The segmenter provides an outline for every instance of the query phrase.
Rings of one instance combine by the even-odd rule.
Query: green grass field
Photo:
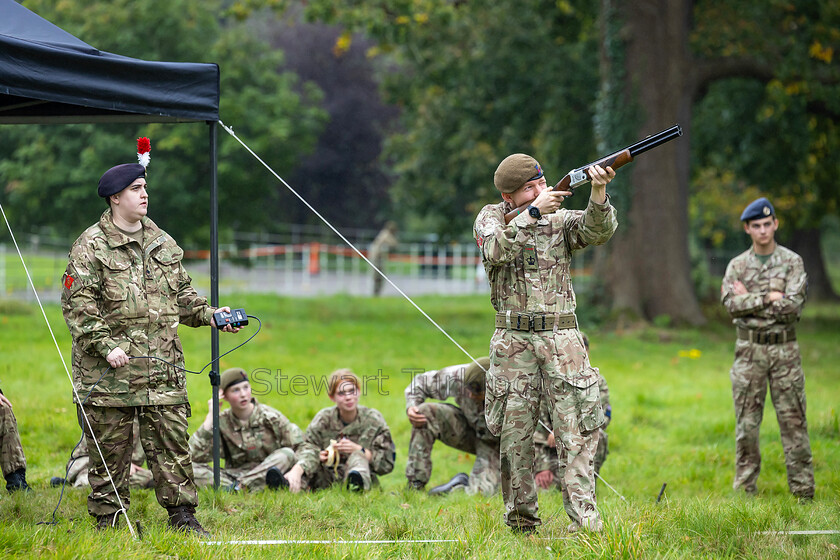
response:
[[[0,300],[0,386],[14,404],[29,465],[27,475],[34,493],[0,494],[0,552],[3,558],[19,556],[122,558],[180,557],[393,558],[840,558],[840,535],[768,535],[767,530],[840,530],[840,378],[836,364],[840,362],[840,306],[810,305],[799,329],[808,394],[808,415],[817,484],[816,500],[802,506],[788,494],[778,427],[769,400],[762,431],[763,462],[758,496],[748,499],[731,491],[734,468],[734,421],[728,376],[734,341],[732,329],[722,322],[702,329],[666,330],[647,328],[621,333],[590,331],[593,361],[609,380],[613,409],[609,455],[601,475],[628,500],[599,485],[599,506],[606,524],[603,534],[568,536],[564,529],[568,521],[558,492],[541,492],[540,504],[544,525],[536,537],[515,537],[502,522],[502,499],[455,495],[439,498],[405,491],[404,467],[410,431],[402,394],[414,371],[465,362],[467,358],[404,299],[325,298],[292,299],[269,296],[241,296],[222,301],[262,318],[262,332],[248,345],[223,359],[221,368],[263,369],[260,400],[278,408],[303,428],[318,410],[332,403],[311,382],[339,367],[349,367],[369,382],[361,403],[379,409],[389,422],[398,449],[395,471],[382,479],[382,487],[362,496],[336,489],[309,495],[200,492],[199,518],[217,540],[453,540],[444,543],[235,545],[213,546],[165,531],[165,513],[150,490],[133,491],[129,517],[143,526],[143,540],[133,540],[127,528],[101,534],[93,530],[84,491],[68,489],[56,514],[57,526],[37,524],[51,519],[60,491],[48,487],[49,477],[62,474],[66,459],[79,436],[68,378],[39,309],[25,304]],[[466,349],[477,356],[486,353],[492,329],[492,310],[486,296],[448,298],[425,297],[415,300]],[[471,468],[472,456],[436,446],[432,485]],[[209,329],[197,329],[181,328],[189,369],[198,370],[209,360]],[[206,415],[210,389],[206,374],[189,378],[193,430]],[[57,304],[45,310],[65,360],[69,364],[69,336]],[[251,328],[237,335],[222,335],[222,351],[234,347]],[[660,504],[655,501],[663,482],[668,486]]]

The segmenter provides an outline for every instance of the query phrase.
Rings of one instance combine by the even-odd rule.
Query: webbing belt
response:
[[[781,344],[796,340],[796,334],[795,329],[791,328],[781,332],[766,332],[753,330],[741,327],[737,327],[737,335],[738,339],[752,342],[758,344]]]
[[[576,328],[577,322],[575,314],[524,313],[508,311],[497,313],[495,317],[495,324],[496,328],[503,328],[522,331],[543,331]]]

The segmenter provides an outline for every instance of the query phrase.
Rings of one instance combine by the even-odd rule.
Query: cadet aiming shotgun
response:
[[[603,169],[609,166],[616,170],[622,166],[633,161],[634,157],[682,135],[682,128],[678,124],[657,133],[612,154],[581,167],[572,170],[553,186],[550,190],[570,191],[590,181],[588,170],[592,165],[600,165]],[[518,215],[526,210],[531,201],[513,210],[505,215],[506,225]]]

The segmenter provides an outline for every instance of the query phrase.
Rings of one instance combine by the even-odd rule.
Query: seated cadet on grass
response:
[[[6,489],[11,493],[18,490],[30,490],[25,478],[26,468],[26,461],[19,434],[16,419],[13,412],[11,403],[0,389],[0,464],[4,477],[7,482]]]
[[[285,475],[293,492],[322,489],[340,482],[355,491],[369,490],[372,484],[377,482],[377,475],[385,475],[393,470],[395,458],[395,448],[389,428],[380,412],[374,409],[358,405],[361,389],[359,378],[349,369],[339,369],[331,374],[328,383],[328,397],[337,405],[320,410],[306,429],[303,442],[296,454],[297,464]]]
[[[536,456],[534,469],[535,473],[535,481],[540,489],[547,489],[555,484],[559,489],[559,467],[555,437],[545,426],[551,427],[551,422],[547,404],[544,400],[540,408],[540,419],[535,432],[535,438]],[[605,423],[599,430],[599,439],[594,458],[594,470],[597,476],[608,455],[608,438],[606,429],[611,420],[611,407],[609,399],[609,390],[606,380],[597,368],[593,368],[597,373],[600,398],[605,417]],[[589,344],[588,337],[582,333],[585,350],[589,353]]]
[[[131,463],[129,475],[129,487],[133,489],[154,488],[154,479],[151,471],[143,466],[146,461],[145,453],[142,447],[139,435],[140,428],[138,419],[135,415],[133,428],[134,436],[134,447],[131,458]],[[82,438],[80,443],[72,453],[66,468],[66,482],[74,487],[89,487],[88,471],[90,460],[90,454],[87,444],[87,438]],[[65,483],[65,478],[57,476],[51,478],[50,484],[55,488]]]
[[[221,455],[225,461],[225,468],[220,471],[220,484],[231,490],[247,488],[253,491],[262,490],[267,486],[272,489],[289,486],[283,475],[295,464],[295,452],[302,441],[302,431],[297,425],[289,421],[282,413],[252,397],[250,384],[246,372],[240,368],[231,368],[222,373],[220,384],[220,397],[230,404],[230,408],[221,412],[219,416],[219,426],[221,442]],[[213,470],[207,464],[212,458],[212,400],[211,407],[204,422],[189,440],[195,480],[198,486],[211,486],[213,482]]]
[[[406,413],[413,427],[411,435],[406,471],[409,488],[422,489],[430,479],[432,470],[431,453],[435,441],[477,456],[470,475],[460,472],[447,483],[436,487],[429,491],[430,495],[444,494],[456,489],[463,489],[470,495],[480,492],[486,495],[493,495],[498,491],[500,480],[500,465],[499,438],[488,431],[485,419],[485,372],[490,366],[489,357],[482,357],[477,362],[452,366],[416,375],[405,391]],[[454,398],[456,404],[424,402],[428,399],[445,400],[450,397]]]

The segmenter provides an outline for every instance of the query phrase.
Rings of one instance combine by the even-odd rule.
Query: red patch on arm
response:
[[[64,285],[66,289],[70,290],[72,285],[75,280],[73,277],[68,274],[65,279]]]

